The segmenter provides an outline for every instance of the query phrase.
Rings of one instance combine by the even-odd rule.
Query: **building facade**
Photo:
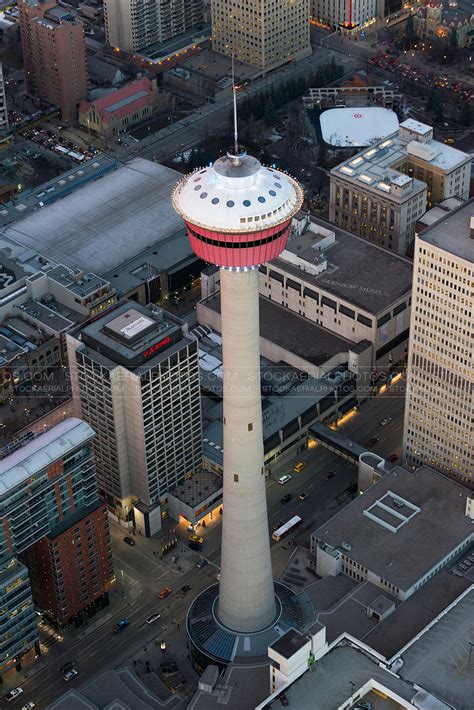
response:
[[[21,0],[18,4],[26,84],[27,92],[47,103],[60,108],[63,120],[73,121],[77,120],[79,104],[87,97],[88,82],[83,24],[75,20],[72,14],[61,8],[55,0]]]
[[[0,61],[0,134],[6,132],[9,126],[8,121],[8,116],[7,105],[3,72],[3,65]]]
[[[167,2],[163,0],[152,0],[148,3],[144,0],[104,0],[104,13],[106,36],[107,41],[110,46],[130,52],[135,52],[154,44],[164,42],[182,34],[203,21],[203,0],[178,0],[178,2]]]
[[[79,115],[79,123],[88,130],[101,135],[117,134],[123,131],[127,130],[151,117],[157,111],[166,107],[168,102],[165,94],[159,95],[155,81],[145,77],[91,102],[85,101],[81,103]]]
[[[377,0],[312,0],[311,5],[311,14],[312,18],[320,23],[336,28],[352,29],[363,26],[377,17]]]
[[[31,600],[39,605],[44,600],[41,594],[41,584],[38,585],[37,596],[33,593],[28,572],[28,550],[50,534],[59,525],[68,525],[68,520],[78,521],[99,504],[96,486],[94,457],[91,442],[95,432],[86,423],[76,419],[67,419],[24,445],[0,461],[0,475],[3,484],[0,499],[0,592],[7,606],[2,605],[6,626],[2,626],[2,638],[0,642],[0,673],[12,666],[39,640]],[[58,585],[61,580],[53,558],[44,561],[42,578],[55,580]],[[110,574],[106,582],[100,577],[101,594],[105,593],[112,581],[111,560],[108,569]],[[79,599],[84,608],[94,602],[94,595],[83,596]],[[103,535],[110,547],[108,528],[103,528]],[[92,569],[87,568],[87,574],[92,574]],[[33,564],[32,577],[36,574]]]
[[[409,347],[409,360],[404,432],[404,455],[409,464],[416,466],[424,462],[474,488],[474,377],[473,366],[474,319],[474,200],[470,200],[416,237],[415,249],[412,314]]]
[[[329,220],[389,250],[404,254],[414,239],[416,222],[429,207],[449,197],[458,196],[465,200],[469,195],[471,157],[463,152],[434,140],[432,127],[411,119],[400,124],[398,133],[366,149],[332,169],[330,173],[330,193]]]
[[[113,578],[113,566],[107,507],[98,500],[91,505],[66,518],[52,529],[50,533],[26,550],[22,557],[23,562],[27,565],[35,604],[45,612],[48,618],[60,626],[65,624],[85,610],[91,616],[95,613],[97,602],[105,597]]]
[[[78,413],[98,432],[94,444],[97,463],[97,478],[99,491],[116,514],[128,520],[134,504],[138,501],[157,510],[167,502],[167,491],[200,470],[202,445],[198,353],[197,342],[187,335],[187,328],[181,321],[155,307],[145,307],[129,302],[123,302],[113,310],[94,322],[67,335],[68,358],[71,371],[73,393]],[[152,525],[150,535],[156,530]]]
[[[309,0],[299,0],[289,3],[285,0],[277,0],[273,3],[267,4],[254,0],[243,4],[237,0],[211,0],[212,22],[213,50],[231,56],[240,62],[267,69],[278,66],[290,61],[298,60],[311,54],[309,15],[310,17]]]

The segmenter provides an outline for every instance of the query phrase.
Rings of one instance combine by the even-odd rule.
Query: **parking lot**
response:
[[[31,141],[44,149],[70,160],[74,163],[79,164],[97,155],[99,151],[96,147],[91,145],[85,148],[65,139],[62,138],[59,127],[57,129],[57,133],[49,129],[36,126],[36,127],[26,130],[21,134],[24,138]]]

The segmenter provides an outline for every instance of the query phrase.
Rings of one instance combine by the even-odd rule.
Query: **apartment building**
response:
[[[457,196],[465,200],[469,195],[471,156],[433,139],[433,128],[409,118],[400,125],[397,133],[350,158],[330,171],[330,194],[329,217],[331,222],[383,247],[403,255],[414,239],[416,222],[432,205],[452,196]]]
[[[350,3],[345,0],[312,0],[311,5],[311,15],[313,19],[323,24],[348,29],[360,27],[377,17],[377,0],[352,0]]]
[[[68,521],[79,521],[93,509],[101,507],[96,488],[94,457],[91,444],[95,432],[84,422],[71,417],[33,439],[0,461],[0,518],[0,596],[6,604],[2,604],[2,634],[0,638],[0,674],[13,665],[36,644],[36,652],[39,652],[36,618],[33,612],[33,600],[38,607],[44,601],[40,583],[32,590],[28,566],[32,562],[31,576],[35,578],[37,573],[33,559],[28,559],[28,550],[50,535],[60,525],[68,525]],[[100,596],[105,594],[112,580],[112,562],[108,527],[103,524],[100,533],[110,554],[105,567],[108,572],[99,578]],[[53,584],[61,585],[60,570],[55,566],[53,558],[43,560],[43,577],[51,579]],[[88,563],[69,571],[71,585],[82,591],[82,568],[88,569]],[[88,595],[82,594],[79,600],[83,608],[93,604],[96,598],[91,589],[87,589]],[[78,613],[80,604],[73,609],[70,605],[71,616]],[[68,558],[63,569],[70,563]]]
[[[158,308],[125,301],[96,321],[67,334],[67,346],[74,398],[78,413],[98,432],[94,444],[97,462],[97,479],[99,491],[115,514],[128,520],[139,500],[141,513],[145,510],[145,534],[151,535],[161,527],[161,507],[167,504],[167,491],[200,470],[202,441],[198,354],[197,341],[187,334],[187,327],[183,322]]]
[[[291,3],[284,0],[274,0],[265,4],[258,0],[248,0],[244,4],[238,0],[211,0],[213,49],[218,52],[230,56],[241,62],[267,69],[278,66],[290,61],[298,60],[311,54],[309,17],[310,18],[309,0],[295,0]]]
[[[364,340],[372,344],[371,366],[384,369],[389,365],[402,359],[407,346],[411,304],[412,265],[409,260],[396,254],[391,254],[341,229],[299,212],[293,220],[293,231],[286,248],[272,263],[260,266],[259,285],[261,295],[331,332],[356,344]],[[354,352],[352,365],[357,372],[356,353]],[[370,273],[367,272],[367,264],[371,264]]]
[[[73,121],[77,120],[79,104],[87,97],[87,87],[88,83],[83,23],[77,21],[71,13],[57,4],[57,0],[19,0],[18,7],[27,92],[50,105],[59,107],[63,119]]]
[[[474,372],[473,368],[474,348],[474,200],[472,199],[417,236],[415,244],[412,315],[409,346],[409,360],[404,431],[404,453],[406,461],[414,466],[426,463],[474,488]]]
[[[83,612],[89,616],[95,614],[97,604],[106,599],[106,592],[110,586],[114,574],[107,508],[99,499],[86,508],[81,508],[52,528],[49,534],[27,549],[21,556],[28,568],[33,597],[37,606],[43,610],[47,616],[61,626]]]
[[[109,45],[130,52],[136,52],[157,43],[161,43],[180,35],[202,22],[204,17],[203,0],[178,0],[174,2],[168,2],[164,0],[104,0],[104,13],[106,38]]]

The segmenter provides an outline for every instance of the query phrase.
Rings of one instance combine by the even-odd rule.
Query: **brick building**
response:
[[[48,104],[59,107],[63,119],[73,121],[77,119],[80,102],[87,97],[87,78],[86,57],[83,25],[66,9],[59,6],[55,0],[19,0],[18,5],[25,74],[27,93],[38,97]]]
[[[33,598],[36,605],[46,612],[47,616],[61,626],[86,610],[90,617],[95,613],[95,609],[106,596],[113,577],[113,568],[107,509],[99,500],[85,509],[81,509],[66,518],[52,529],[50,533],[28,549],[22,556],[22,560],[28,567]]]

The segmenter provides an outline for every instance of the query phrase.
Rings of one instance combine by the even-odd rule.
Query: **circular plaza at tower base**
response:
[[[192,665],[200,675],[208,665],[216,665],[223,671],[230,663],[251,664],[268,660],[268,647],[290,628],[302,631],[314,620],[314,609],[310,599],[303,591],[297,594],[280,582],[274,582],[277,612],[274,620],[267,628],[253,633],[241,633],[235,632],[222,625],[217,616],[219,585],[215,584],[203,591],[193,602],[188,612],[187,619],[188,643]]]

